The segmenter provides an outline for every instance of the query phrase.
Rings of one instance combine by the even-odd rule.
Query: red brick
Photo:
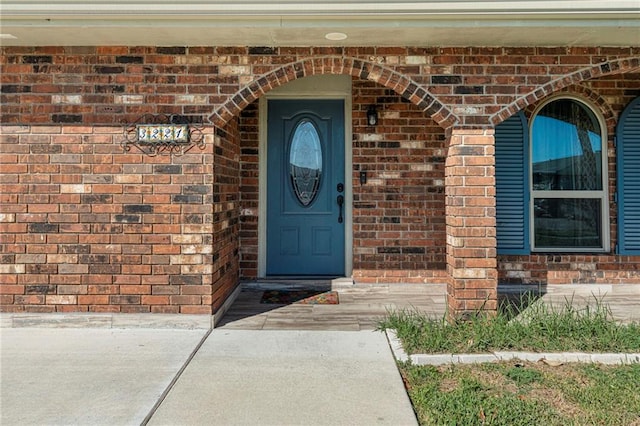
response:
[[[118,305],[94,305],[89,307],[89,311],[91,312],[102,313],[116,313],[121,312],[121,307]]]
[[[59,312],[88,312],[88,306],[80,305],[56,305],[56,311]]]
[[[3,284],[0,288],[0,294],[7,295],[20,295],[24,294],[24,285],[13,285]]]
[[[178,306],[162,305],[151,305],[151,312],[154,313],[164,313],[175,314],[180,313],[180,307]]]
[[[199,305],[201,302],[201,297],[197,295],[174,295],[170,297],[170,303],[178,305]]]
[[[210,306],[192,305],[194,306],[186,306],[182,305],[184,306],[180,306],[180,313],[187,314],[200,314],[204,315],[211,314],[212,310]]]
[[[151,294],[151,286],[147,285],[121,285],[120,288],[120,294],[135,294],[146,295]]]
[[[107,305],[109,302],[109,295],[78,295],[78,305]]]
[[[170,301],[170,297],[168,296],[148,295],[144,295],[143,297],[142,295],[141,303],[147,305],[169,305]]]

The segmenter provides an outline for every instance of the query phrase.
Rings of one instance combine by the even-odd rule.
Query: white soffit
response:
[[[516,1],[432,1],[410,2],[388,1],[304,1],[290,2],[261,0],[247,1],[177,1],[155,0],[120,1],[66,1],[0,0],[0,45],[164,45],[323,46],[333,45],[342,46],[515,46],[536,45],[573,46],[588,45],[611,46],[640,46],[640,0],[607,1],[603,0],[567,1],[534,0]],[[338,41],[326,40],[325,34],[338,31],[347,35],[346,39]]]

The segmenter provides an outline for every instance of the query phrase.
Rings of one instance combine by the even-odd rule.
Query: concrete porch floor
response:
[[[388,312],[396,310],[415,310],[436,318],[442,318],[446,312],[446,286],[439,284],[417,284],[359,285],[315,281],[306,283],[296,282],[260,282],[244,283],[242,289],[237,298],[215,327],[220,328],[248,330],[334,330],[348,331],[374,330],[379,322]],[[600,302],[608,305],[615,319],[622,321],[640,321],[640,285],[586,285],[521,286],[499,286],[499,299],[518,298],[522,292],[532,292],[539,295],[538,303],[545,303],[561,309],[569,301],[575,307],[593,306]],[[276,304],[260,303],[263,291],[274,289],[295,289],[312,288],[319,292],[333,290],[339,293],[339,305]]]
[[[444,314],[446,304],[445,287],[441,285],[410,285],[404,284],[382,285],[356,285],[323,281],[310,282],[264,282],[244,283],[238,297],[216,327],[256,330],[330,330],[349,331],[374,330],[379,322],[390,310],[413,309],[440,317]],[[338,291],[339,305],[306,304],[268,304],[260,302],[264,291],[276,289],[304,289],[320,291]]]

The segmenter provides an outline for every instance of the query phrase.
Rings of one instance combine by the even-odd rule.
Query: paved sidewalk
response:
[[[67,329],[55,328],[1,328],[0,336],[0,425],[139,425],[143,421],[208,330],[110,329],[82,328]]]
[[[191,359],[208,330],[168,329],[32,328],[1,328],[0,333],[0,408],[2,425],[138,425],[147,422],[157,425],[416,425],[416,420],[385,336],[381,332],[307,331],[257,331],[214,329]]]
[[[416,420],[385,336],[382,332],[316,331],[282,331],[214,330],[151,420],[150,425],[199,425],[203,424],[246,425],[416,425]]]

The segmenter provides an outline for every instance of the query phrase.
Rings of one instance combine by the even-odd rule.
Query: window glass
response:
[[[601,222],[601,199],[561,198],[536,198],[534,202],[534,224],[535,232],[534,237],[536,247],[557,248],[566,248],[570,247],[583,248],[598,248],[602,247]]]
[[[602,190],[602,143],[600,126],[593,113],[583,105],[573,100],[564,99],[547,104],[538,114],[533,121],[532,180],[534,190],[582,190]]]
[[[311,204],[317,194],[322,174],[322,149],[319,135],[314,125],[309,120],[303,120],[297,126],[293,133],[290,151],[290,174],[293,191],[299,201],[303,206],[307,206]]]
[[[531,235],[534,249],[554,251],[589,250],[606,250],[608,242],[608,220],[606,186],[606,171],[603,167],[603,150],[606,146],[603,141],[602,129],[594,113],[584,104],[572,99],[557,99],[543,106],[533,118],[531,136],[531,209],[533,229]]]

